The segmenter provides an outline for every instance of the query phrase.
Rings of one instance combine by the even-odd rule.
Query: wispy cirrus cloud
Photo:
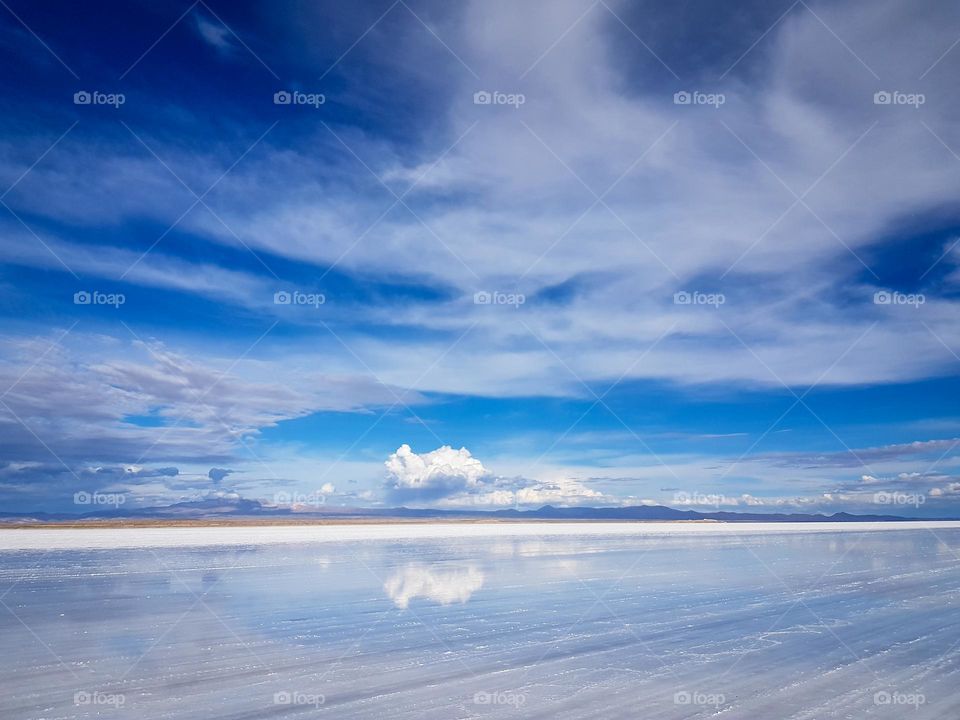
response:
[[[401,7],[386,14],[362,4],[327,17],[321,7],[231,13],[230,28],[199,7],[136,66],[122,110],[72,105],[54,80],[41,74],[11,90],[6,139],[0,146],[0,177],[8,178],[0,227],[9,342],[0,352],[10,391],[0,450],[23,493],[29,472],[78,474],[84,466],[172,467],[216,485],[209,468],[234,468],[252,482],[272,475],[258,439],[271,435],[271,451],[302,454],[270,481],[367,473],[351,500],[377,502],[399,497],[446,503],[617,503],[652,497],[659,487],[735,482],[735,498],[809,498],[853,484],[861,474],[892,478],[950,460],[948,432],[902,430],[890,444],[849,441],[850,419],[827,418],[818,441],[777,436],[778,413],[743,402],[744,427],[706,426],[713,396],[753,393],[799,400],[824,387],[877,393],[884,386],[929,384],[921,407],[899,400],[890,415],[905,422],[945,414],[934,396],[950,394],[960,345],[956,285],[957,96],[952,87],[958,9],[943,3],[920,11],[905,1],[798,4],[782,17],[763,6],[698,11],[565,1],[418,6],[433,32]],[[507,465],[490,453],[436,470],[439,455],[409,453],[384,489],[382,460],[404,440],[418,447],[524,447]],[[98,288],[126,293],[129,301],[110,316],[70,303],[72,292]],[[36,327],[68,327],[76,319],[75,342],[46,355]],[[321,107],[273,104],[281,87],[327,94]],[[241,36],[284,72],[281,84],[265,64],[232,62]],[[401,431],[378,415],[427,405],[438,404],[437,418],[408,411]],[[276,302],[280,290],[325,296],[323,307]],[[522,104],[474,101],[478,91],[524,96]],[[723,103],[678,102],[675,94],[722,96]],[[881,101],[898,93],[925,98],[910,105]],[[531,397],[543,400],[548,412],[520,412]],[[664,418],[693,397],[703,406]],[[411,466],[416,456],[428,470],[418,481]],[[165,76],[178,73],[196,82],[171,85]],[[79,43],[70,27],[55,42]],[[486,298],[523,296],[524,302],[477,301]],[[567,422],[553,414],[580,403]],[[338,452],[321,445],[335,435]]]

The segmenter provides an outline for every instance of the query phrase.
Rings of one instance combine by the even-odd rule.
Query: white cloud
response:
[[[209,19],[197,11],[193,16],[194,26],[197,32],[203,40],[222,54],[232,54],[236,46],[231,38],[232,34],[223,24],[218,21]]]
[[[591,489],[576,480],[568,479],[561,479],[547,482],[536,482],[526,487],[518,489],[515,494],[517,503],[523,505],[541,505],[546,504],[557,505],[604,504],[612,500],[600,492]],[[619,498],[616,503],[620,503]]]
[[[380,213],[383,188],[324,130],[299,150],[271,145],[270,136],[225,179],[209,202],[232,231],[204,211],[183,218],[183,230],[243,250],[233,231],[253,250],[357,272],[412,276],[460,293],[448,302],[376,303],[362,309],[368,320],[451,335],[437,342],[407,336],[350,340],[379,376],[424,390],[486,394],[570,394],[581,387],[549,352],[529,337],[529,326],[584,380],[636,377],[692,382],[865,384],[930,377],[956,362],[945,346],[960,346],[956,299],[929,297],[922,316],[942,343],[912,316],[870,303],[873,287],[857,279],[865,271],[845,245],[867,262],[901,220],[953,202],[960,166],[917,119],[949,141],[957,106],[947,59],[923,80],[931,100],[918,112],[889,112],[872,104],[876,81],[820,21],[858,48],[882,77],[918,76],[937,59],[933,49],[950,47],[958,10],[945,4],[917,14],[906,0],[849,3],[794,7],[742,63],[754,72],[748,85],[731,79],[726,106],[710,114],[676,106],[660,82],[634,84],[609,49],[624,30],[601,4],[590,10],[523,82],[528,101],[519,112],[492,113],[471,104],[474,78],[452,85],[444,73],[427,89],[445,109],[436,139],[415,152],[356,131],[343,140],[387,179],[414,177],[433,167],[408,198],[419,216],[467,268],[426,237],[418,219],[403,213],[386,217],[375,227],[378,243],[356,243]],[[176,216],[190,195],[151,157],[63,147],[30,173],[7,200],[16,209],[86,224]],[[473,3],[443,16],[443,33],[484,79],[515,78],[583,12],[578,3]],[[174,261],[155,252],[129,275],[137,283],[192,292],[271,313],[262,277]],[[207,187],[236,154],[204,153],[156,141],[157,153],[192,187]],[[671,304],[672,292],[721,275],[737,262],[722,312],[700,313]],[[464,300],[480,287],[510,287],[524,273],[523,325]],[[115,278],[114,267],[132,264],[117,248],[65,247],[50,245],[69,265]],[[524,125],[533,130],[587,185],[600,193],[676,121],[675,127],[621,182],[601,206],[580,217],[595,198]],[[537,304],[536,291],[577,278],[588,267],[599,279],[584,281],[567,304]],[[13,253],[15,263],[59,265],[27,235]],[[475,327],[442,366],[423,376],[423,368],[469,327]],[[814,190],[788,213],[794,198],[771,172],[800,194],[830,168]],[[48,143],[20,163],[6,162],[5,173],[16,178]],[[480,122],[435,168],[432,161],[476,121]],[[674,330],[640,364],[633,361],[672,326]],[[760,359],[731,338],[727,325],[739,334]],[[433,202],[437,190],[456,196],[456,202]],[[859,346],[832,366],[876,320]],[[724,124],[751,146],[762,162],[724,128]],[[851,150],[853,143],[879,118],[880,122]],[[651,79],[670,80],[658,65]]]
[[[478,487],[472,492],[461,492],[444,497],[437,502],[438,507],[455,508],[492,509],[519,506],[526,508],[548,505],[561,506],[590,505],[620,505],[626,502],[623,498],[610,496],[587,487],[581,482],[570,479],[543,481],[518,478],[497,478],[488,484]]]
[[[465,447],[455,450],[449,446],[443,446],[431,452],[420,454],[414,453],[409,445],[403,444],[388,459],[385,464],[393,489],[423,492],[427,494],[440,493],[445,494],[452,491],[478,487],[482,478],[489,474],[480,461],[473,457]]]
[[[516,493],[511,490],[488,490],[476,493],[462,493],[445,498],[436,504],[441,507],[456,508],[493,509],[511,507],[516,503]]]
[[[109,337],[76,331],[42,338],[8,338],[0,344],[0,384],[7,389],[3,402],[9,410],[0,416],[0,497],[43,485],[45,496],[51,503],[109,479],[118,483],[143,485],[146,478],[156,478],[156,500],[179,500],[187,493],[217,485],[241,468],[251,483],[265,476],[273,483],[309,479],[317,464],[291,462],[288,456],[275,463],[259,444],[262,431],[284,421],[325,410],[364,411],[394,403],[396,394],[368,376],[328,375],[288,366],[288,373],[278,373],[274,365],[255,360],[176,352],[159,342]],[[341,474],[350,470],[352,480],[358,475],[347,462],[331,463]],[[335,485],[329,481],[323,494],[333,494]],[[366,467],[362,476],[372,480],[376,475]],[[407,402],[420,402],[419,396],[407,394]]]
[[[860,0],[795,6],[743,61],[749,85],[732,74],[724,109],[700,114],[672,104],[669,75],[655,63],[640,79],[612,50],[612,35],[634,42],[601,3],[585,14],[580,2],[473,2],[440,17],[443,36],[484,79],[512,81],[562,34],[562,40],[523,81],[528,101],[520,111],[494,112],[472,105],[473,78],[429,73],[422,89],[440,106],[424,140],[401,148],[357,130],[336,132],[389,183],[425,178],[405,197],[432,233],[408,212],[390,213],[372,230],[368,223],[383,211],[384,190],[326,130],[290,148],[271,134],[205,200],[230,227],[199,207],[177,227],[196,241],[197,252],[178,258],[177,243],[164,242],[129,272],[131,302],[149,302],[158,291],[186,293],[275,318],[274,280],[255,263],[224,267],[202,262],[206,242],[324,266],[377,277],[404,277],[452,291],[450,299],[369,304],[337,311],[396,331],[374,334],[355,327],[346,339],[364,367],[330,339],[295,333],[265,341],[220,382],[228,362],[171,341],[166,347],[117,343],[100,355],[72,350],[43,356],[45,345],[3,350],[5,386],[42,358],[5,400],[67,463],[135,459],[148,447],[164,458],[227,462],[241,437],[320,408],[361,412],[395,397],[369,375],[400,389],[495,396],[583,394],[580,381],[646,378],[683,383],[868,384],[912,380],[950,372],[960,340],[956,297],[930,297],[922,311],[872,306],[870,277],[850,252],[871,264],[891,233],[954,202],[960,166],[933,133],[955,148],[954,53],[924,73],[953,40],[959,8],[942,2],[919,14],[908,0]],[[172,175],[131,138],[129,147],[69,140],[27,173],[5,201],[16,211],[52,221],[35,224],[46,245],[82,276],[115,280],[139,258],[139,250],[96,244],[97,229],[171,221],[193,200]],[[397,453],[393,488],[406,497],[478,505],[607,503],[608,498],[582,482],[560,479],[543,482],[495,477],[464,449],[418,455]],[[763,483],[793,483],[801,476],[835,488],[837,472],[895,477],[915,452],[931,452],[951,439],[847,453],[753,457],[736,463],[736,472]],[[237,144],[144,138],[191,188],[209,188],[258,134]],[[847,49],[851,46],[886,80],[924,78],[929,104],[904,112],[872,105],[875,80]],[[11,217],[0,220],[5,259],[18,265],[63,270],[57,259]],[[736,262],[727,302],[719,312],[672,305],[672,292],[720,277]],[[14,470],[51,457],[29,432],[7,418],[0,446]],[[19,178],[55,139],[55,135],[0,143],[1,174]],[[700,459],[665,457],[670,470],[639,461],[636,473],[657,488],[677,474],[695,484],[705,475]],[[521,276],[528,303],[511,314],[470,302],[474,289],[511,287]],[[232,42],[224,28],[198,13],[195,28],[209,45],[228,52]],[[124,416],[155,412],[183,425],[159,430],[125,424]],[[565,302],[542,301],[537,291],[576,280]],[[960,283],[960,248],[950,240],[942,265]],[[630,168],[613,193],[590,211],[594,196]],[[284,313],[285,322],[309,324],[322,316]],[[629,165],[676,121],[676,126],[635,166]],[[392,56],[399,48],[384,36],[377,52]],[[477,121],[439,165],[433,160]],[[311,373],[320,349],[327,373]],[[90,231],[83,242],[71,242],[70,230]],[[794,195],[819,184],[791,211]],[[193,402],[215,380],[219,391]],[[628,4],[609,2],[614,12],[630,12]]]
[[[445,446],[424,454],[417,454],[405,443],[385,463],[389,476],[388,489],[392,497],[399,501],[411,501],[429,502],[445,508],[479,508],[488,509],[518,505],[526,507],[546,505],[621,504],[623,499],[609,496],[588,487],[583,482],[563,477],[546,480],[496,476],[465,448],[457,450]]]

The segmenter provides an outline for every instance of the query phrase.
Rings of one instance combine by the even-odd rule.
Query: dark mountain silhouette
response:
[[[556,507],[548,505],[528,510],[509,509],[491,510],[448,510],[425,508],[369,508],[323,507],[307,511],[267,505],[256,500],[241,498],[210,498],[205,500],[177,503],[172,505],[133,509],[122,508],[78,514],[64,513],[0,513],[0,522],[62,522],[103,519],[209,519],[233,517],[248,519],[264,518],[341,519],[382,518],[417,519],[591,520],[648,521],[711,520],[725,522],[836,522],[903,521],[913,519],[889,515],[861,515],[839,512],[828,515],[804,513],[745,513],[725,511],[707,512],[677,509],[664,506],[591,507]]]

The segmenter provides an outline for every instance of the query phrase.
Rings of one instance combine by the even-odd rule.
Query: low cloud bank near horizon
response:
[[[17,71],[0,78],[9,102],[0,124],[0,245],[5,261],[0,274],[0,504],[20,510],[75,510],[75,493],[122,495],[130,506],[214,497],[336,505],[464,508],[660,504],[694,508],[960,512],[960,418],[950,401],[960,392],[960,98],[960,3],[900,0],[813,0],[779,8],[763,2],[639,5],[621,0],[499,0],[269,7],[253,0],[187,12],[151,47],[169,10],[128,3],[107,18],[54,3],[16,6],[23,23],[1,48]],[[73,78],[117,77],[125,104],[103,108],[73,100]],[[293,91],[325,99],[312,106],[275,100]],[[118,21],[129,31],[121,44],[111,32]]]

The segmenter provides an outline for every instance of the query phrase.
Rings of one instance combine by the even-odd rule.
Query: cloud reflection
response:
[[[474,593],[482,587],[485,573],[473,564],[454,568],[436,568],[420,563],[413,562],[397,570],[384,584],[385,591],[397,607],[406,609],[413,598],[422,597],[442,605],[448,605],[455,602],[466,603]]]

